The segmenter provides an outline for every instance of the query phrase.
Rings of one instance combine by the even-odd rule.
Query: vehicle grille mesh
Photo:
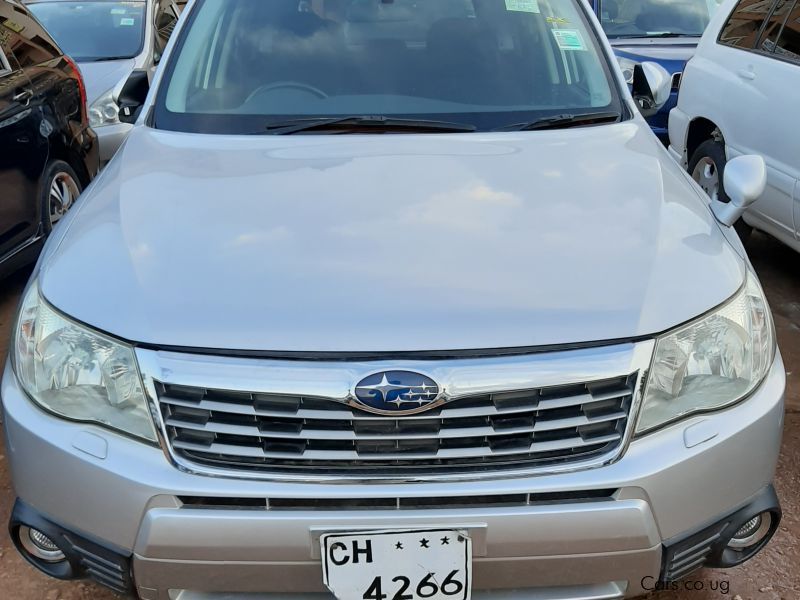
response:
[[[472,396],[456,399],[428,412],[400,417],[374,415],[332,399],[237,392],[155,383],[171,450],[189,461],[216,468],[255,469],[272,472],[394,476],[428,472],[432,469],[449,472],[542,466],[584,461],[615,451],[622,443],[627,427],[636,379],[636,374],[613,379],[573,385]]]

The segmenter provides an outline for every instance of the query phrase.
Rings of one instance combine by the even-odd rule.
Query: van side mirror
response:
[[[767,181],[767,173],[765,161],[760,155],[743,155],[730,160],[725,166],[723,178],[724,189],[730,200],[729,204],[718,201],[712,201],[712,211],[719,222],[729,227],[734,225],[741,217],[747,208],[762,196],[765,190]]]
[[[643,116],[648,117],[656,113],[666,104],[669,99],[672,88],[672,76],[658,63],[648,61],[635,65],[632,89],[632,94]]]
[[[148,72],[145,70],[137,70],[132,72],[122,89],[118,99],[120,121],[127,123],[134,123],[137,119],[148,94],[150,86]]]

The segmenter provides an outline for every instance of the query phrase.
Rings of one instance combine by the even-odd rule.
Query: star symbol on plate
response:
[[[401,542],[397,542],[395,546],[397,548],[395,549],[402,550],[403,548],[403,544]]]
[[[444,545],[449,545],[450,541],[449,537],[448,537],[444,536],[446,537],[441,538],[441,544]]]
[[[420,546],[423,548],[429,548],[429,540],[425,538],[422,538],[420,541]]]

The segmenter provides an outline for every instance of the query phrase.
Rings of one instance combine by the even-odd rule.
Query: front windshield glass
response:
[[[700,37],[708,25],[713,14],[723,0],[600,0],[600,16],[603,27],[609,38],[628,37]]]
[[[556,115],[622,111],[621,101],[594,31],[588,25],[584,0],[198,0],[167,68],[156,105],[155,126],[162,129],[214,133],[262,133],[272,123],[298,119],[360,115],[454,122],[485,130]]]
[[[64,52],[79,62],[86,62],[132,58],[140,53],[143,45],[145,16],[145,3],[126,1],[114,2],[100,1],[78,2],[38,2],[30,4],[29,8],[61,47]]]

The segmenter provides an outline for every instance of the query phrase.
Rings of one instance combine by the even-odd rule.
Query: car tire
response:
[[[702,143],[694,152],[689,162],[688,172],[712,200],[718,200],[726,203],[730,201],[724,189],[724,172],[727,161],[724,143],[710,139]]]
[[[49,162],[43,174],[40,189],[41,220],[44,233],[49,234],[57,223],[73,205],[82,191],[80,180],[72,167],[64,161],[54,160]]]
[[[724,189],[724,172],[727,161],[724,143],[711,139],[702,143],[695,151],[690,160],[688,170],[693,179],[701,186],[709,197],[726,203],[731,201]],[[739,219],[734,226],[742,242],[746,242],[752,233],[752,227],[746,224],[743,219]]]

